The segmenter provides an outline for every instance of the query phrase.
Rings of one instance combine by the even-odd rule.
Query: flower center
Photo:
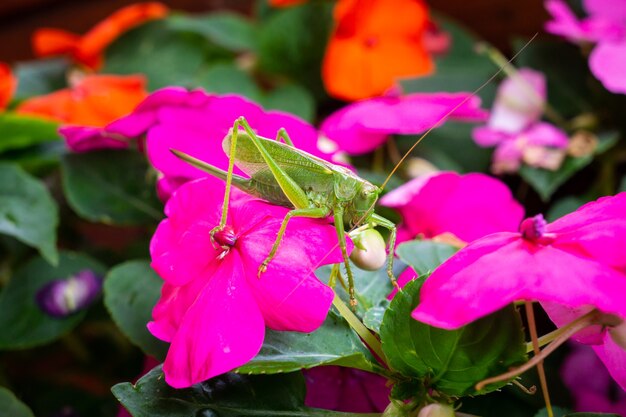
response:
[[[546,229],[547,223],[542,214],[539,214],[533,217],[525,219],[520,225],[520,232],[523,239],[535,243],[548,244],[554,239],[554,234],[550,233],[546,233]]]
[[[232,227],[227,225],[221,230],[220,230],[213,235],[213,239],[215,243],[222,251],[219,256],[219,259],[223,259],[227,255],[231,248],[236,244],[237,238]]]

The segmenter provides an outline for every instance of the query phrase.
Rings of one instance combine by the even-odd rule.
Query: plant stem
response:
[[[386,366],[386,358],[382,349],[382,346],[380,342],[372,333],[346,305],[339,297],[336,293],[332,303],[342,316],[365,343],[383,362]]]
[[[542,354],[539,346],[532,302],[526,300],[525,305],[525,309],[527,317],[529,330],[535,356]],[[543,361],[537,362],[537,370],[539,375],[540,383],[547,411],[548,417],[554,417],[554,415],[550,399],[545,372],[543,365]]]

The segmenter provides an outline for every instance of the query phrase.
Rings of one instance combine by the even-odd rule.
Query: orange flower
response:
[[[21,103],[16,110],[17,113],[36,115],[59,121],[63,123],[97,127],[103,127],[114,120],[131,112],[147,95],[145,87],[147,81],[141,76],[86,75],[76,81],[72,87],[46,95],[29,99]]]
[[[36,55],[40,57],[68,54],[76,61],[92,69],[98,69],[102,63],[102,56],[105,49],[109,45],[122,34],[130,29],[147,21],[162,18],[168,14],[168,7],[158,2],[132,4],[117,11],[96,25],[82,37],[78,35],[62,30],[45,28],[37,30],[33,36],[33,47]]]
[[[0,110],[5,109],[12,97],[14,93],[17,86],[17,79],[12,73],[10,67],[6,64],[0,61]]]
[[[288,7],[297,5],[305,3],[305,2],[309,0],[269,0],[269,5],[273,7]]]
[[[433,70],[433,63],[423,43],[424,32],[428,23],[428,12],[423,0],[339,0],[334,11],[336,26],[327,48],[322,70],[322,76],[328,93],[335,97],[351,101],[380,95],[393,86],[397,78],[427,74]]]

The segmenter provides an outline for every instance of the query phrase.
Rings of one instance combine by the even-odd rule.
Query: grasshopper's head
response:
[[[368,212],[373,212],[375,204],[381,191],[381,189],[374,185],[364,180],[359,190],[353,199],[352,210],[354,214],[353,219],[357,222],[361,217],[369,218]]]

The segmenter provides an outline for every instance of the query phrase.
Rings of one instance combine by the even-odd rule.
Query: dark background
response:
[[[137,2],[137,0],[0,0],[0,61],[11,62],[33,58],[30,42],[31,35],[34,30],[41,27],[61,28],[82,34],[103,18],[123,6]],[[521,2],[510,0],[426,0],[432,10],[442,12],[460,21],[487,40],[506,51],[510,40],[514,36],[528,37],[542,30],[543,23],[547,17],[542,0],[525,0]],[[217,9],[231,9],[250,13],[254,0],[163,0],[162,2],[176,10],[199,12]]]

